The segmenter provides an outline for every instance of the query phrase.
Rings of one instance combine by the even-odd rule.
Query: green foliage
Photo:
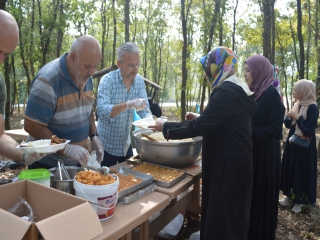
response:
[[[23,102],[27,95],[28,86],[39,69],[46,63],[67,52],[73,39],[84,34],[90,34],[96,37],[101,44],[105,46],[103,55],[104,65],[98,69],[108,67],[113,64],[114,26],[116,28],[116,48],[124,41],[124,0],[119,1],[107,0],[34,0],[7,0],[6,9],[16,18],[20,28],[20,43],[14,53],[14,65],[15,75],[11,75],[12,90],[16,82],[19,102]],[[181,0],[137,0],[130,2],[130,40],[136,42],[142,50],[141,57],[142,66],[140,70],[140,74],[162,86],[162,91],[158,93],[161,100],[180,100],[182,69],[182,61],[181,56],[183,44],[181,30]],[[185,89],[187,94],[187,105],[190,101],[199,99],[200,88],[203,81],[203,71],[199,63],[199,58],[207,53],[208,40],[215,5],[215,1],[201,0],[193,0],[189,13],[187,25],[188,47],[187,69],[188,73]],[[299,45],[297,41],[296,24],[297,24],[296,1],[290,1],[286,11],[275,9],[276,37],[275,64],[280,70],[280,78],[282,86],[287,86],[287,94],[290,95],[292,83],[296,81],[297,63],[299,59]],[[235,30],[236,36],[235,51],[240,59],[239,72],[241,77],[242,64],[245,59],[254,54],[262,54],[262,48],[263,18],[258,1],[250,1],[246,3],[239,1]],[[308,24],[309,18],[307,5],[309,1],[303,0],[303,35],[305,42],[311,37],[308,69],[309,79],[315,80],[317,72],[317,51],[314,38],[316,29],[314,19],[318,7],[315,0],[311,0],[311,27],[309,32]],[[222,21],[215,29],[212,47],[219,45],[219,30],[223,30],[223,44],[231,48],[233,29],[233,15],[234,1],[220,1]],[[3,65],[0,65],[0,71],[3,72]],[[101,24],[105,18],[105,27]],[[186,5],[191,2],[186,0]]]

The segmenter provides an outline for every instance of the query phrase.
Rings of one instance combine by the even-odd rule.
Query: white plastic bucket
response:
[[[75,191],[75,195],[82,198],[98,204],[105,207],[100,207],[94,204],[90,204],[96,212],[100,220],[105,220],[111,218],[114,214],[115,208],[118,198],[118,192],[119,180],[117,176],[113,175],[116,179],[116,182],[106,185],[88,185],[80,183],[74,179],[73,184]]]

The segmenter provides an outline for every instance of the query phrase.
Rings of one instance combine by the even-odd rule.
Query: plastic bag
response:
[[[30,205],[24,198],[20,197],[17,203],[9,209],[8,208],[8,212],[9,212],[23,219],[28,221],[33,222],[35,217],[31,206]]]
[[[95,159],[97,159],[96,154],[95,150],[94,152],[93,150],[90,154],[90,158],[87,164],[87,166],[89,166],[93,167],[97,169],[100,169],[101,168],[101,164]]]
[[[183,224],[184,218],[183,214],[179,213],[175,218],[160,231],[157,235],[161,237],[167,238],[171,238],[177,235],[179,232]]]

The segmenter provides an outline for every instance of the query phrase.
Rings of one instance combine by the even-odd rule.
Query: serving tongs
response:
[[[116,169],[107,167],[105,166],[103,166],[100,168],[99,169],[91,166],[87,166],[86,170],[99,172],[106,175],[110,173],[118,173]]]
[[[58,169],[59,177],[61,181],[64,180],[71,180],[71,179],[65,166],[62,160],[60,158],[57,163],[58,167]],[[64,176],[61,175],[63,175],[62,172],[64,173]],[[64,179],[65,178],[67,179]]]

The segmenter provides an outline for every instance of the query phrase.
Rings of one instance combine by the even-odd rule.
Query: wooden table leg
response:
[[[145,240],[149,239],[149,220],[148,220],[144,222],[140,225],[139,232],[139,240]]]
[[[122,237],[121,236],[121,240],[132,240],[132,231],[129,232],[125,235]]]
[[[192,203],[187,207],[187,211],[188,215],[190,215],[196,219],[199,219],[201,213],[200,198],[200,184],[201,178],[195,182],[193,186],[193,192]]]

